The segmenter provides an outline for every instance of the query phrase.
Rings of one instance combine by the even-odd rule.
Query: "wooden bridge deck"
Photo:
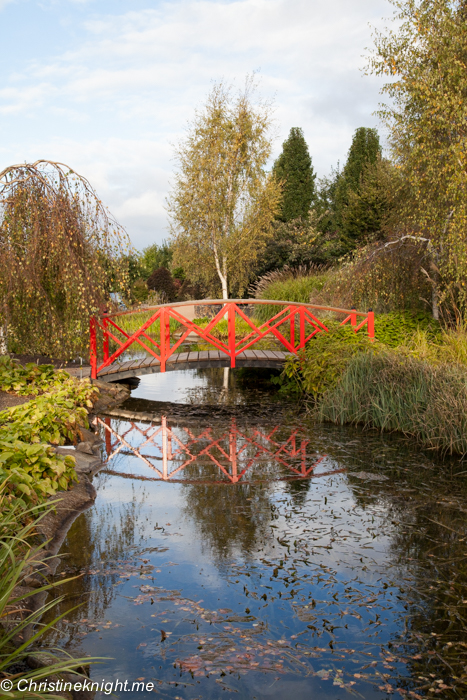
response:
[[[197,368],[220,367],[230,367],[230,357],[217,350],[175,353],[166,361],[166,371],[173,371]],[[160,372],[160,361],[151,356],[144,359],[139,359],[120,363],[116,362],[102,369],[96,377],[100,380],[110,382],[143,375]],[[238,355],[236,359],[236,367],[282,368],[286,358],[292,353],[268,350],[246,350]]]

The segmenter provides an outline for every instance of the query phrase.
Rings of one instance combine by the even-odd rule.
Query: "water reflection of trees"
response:
[[[456,477],[456,472],[464,472],[463,466],[450,460],[442,462],[408,449],[401,439],[374,438],[371,434],[366,445],[362,442],[347,461],[349,486],[359,507],[365,509],[377,504],[380,511],[385,513],[382,527],[390,537],[388,574],[395,578],[404,604],[404,622],[399,633],[393,636],[390,649],[395,661],[402,658],[409,672],[405,679],[395,678],[393,684],[413,697],[438,696],[444,699],[465,697],[467,693],[467,560],[465,556],[465,543],[467,539],[467,480],[465,474]],[[366,482],[351,475],[363,467],[370,477]],[[385,481],[371,480],[382,475],[389,478]]]
[[[270,403],[277,391],[277,387],[271,381],[271,377],[279,375],[281,370],[262,368],[239,368],[235,369],[221,368],[198,368],[196,372],[198,376],[206,379],[206,386],[189,389],[187,393],[189,402],[195,404],[213,405],[224,404],[238,404],[247,405],[252,402],[259,403],[263,401]]]
[[[184,515],[193,520],[199,532],[202,547],[209,547],[217,558],[230,557],[235,549],[247,556],[255,549],[257,542],[266,536],[271,517],[270,488],[260,485],[238,484],[225,488],[207,485],[187,484],[183,488],[185,498]]]
[[[140,520],[141,502],[145,500],[145,493],[137,492],[132,488],[131,500],[116,505],[111,503],[93,507],[79,516],[70,529],[61,549],[62,562],[57,571],[57,577],[75,577],[55,590],[55,596],[65,596],[53,611],[53,617],[66,613],[66,622],[59,622],[45,640],[48,645],[58,643],[65,648],[73,648],[78,642],[75,637],[80,620],[86,619],[91,622],[102,621],[118,593],[115,584],[123,573],[133,552],[137,551],[144,538]],[[98,475],[99,485],[102,488],[108,479],[107,475]]]

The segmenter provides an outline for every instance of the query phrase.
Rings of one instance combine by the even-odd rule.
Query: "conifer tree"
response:
[[[302,217],[307,217],[312,203],[315,197],[315,181],[316,175],[312,166],[312,161],[301,127],[292,127],[288,139],[284,142],[282,153],[275,162],[273,170],[276,179],[284,183],[281,210],[277,218],[282,221],[287,222]]]
[[[381,159],[381,147],[378,132],[373,128],[360,127],[355,131],[347,160],[336,186],[334,208],[336,225],[347,248],[352,248],[358,245],[359,239],[378,231],[384,215],[381,197],[377,197],[374,202],[365,201],[363,207],[359,206],[359,200],[362,199],[363,190],[367,190],[368,181],[372,181],[377,186],[380,175],[385,175],[385,169],[380,167]],[[356,209],[361,209],[358,217],[353,216]]]

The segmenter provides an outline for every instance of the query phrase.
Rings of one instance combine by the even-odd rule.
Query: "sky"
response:
[[[389,0],[119,0],[0,0],[0,43],[2,50],[0,89],[0,171],[9,165],[43,159],[62,161],[89,180],[117,220],[126,228],[136,249],[161,242],[168,236],[165,203],[174,169],[173,148],[183,136],[196,108],[202,106],[214,82],[224,80],[241,88],[247,75],[257,71],[261,96],[274,100],[277,138],[274,143],[274,159],[292,127],[302,127],[318,177],[326,176],[338,161],[344,163],[354,131],[359,127],[381,127],[374,113],[380,101],[381,79],[364,75],[365,57],[372,45],[372,27],[382,28],[393,12]]]

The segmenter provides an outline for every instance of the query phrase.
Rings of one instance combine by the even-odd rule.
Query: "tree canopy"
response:
[[[431,282],[439,289],[441,302],[446,301],[459,318],[467,315],[467,252],[466,243],[467,221],[467,28],[465,0],[390,0],[396,9],[394,17],[396,23],[394,29],[375,33],[375,50],[369,60],[369,69],[379,75],[387,76],[388,80],[383,91],[390,99],[390,104],[382,106],[380,114],[388,128],[392,154],[405,186],[401,215],[408,233],[429,241],[432,254]]]
[[[272,231],[272,222],[278,211],[281,192],[277,181],[265,170],[272,148],[271,125],[271,105],[256,99],[256,91],[252,80],[248,79],[243,90],[235,94],[233,88],[222,83],[215,84],[204,107],[197,111],[185,138],[178,146],[175,154],[178,167],[168,202],[174,267],[180,266],[194,283],[201,283],[205,289],[213,291],[221,287],[223,298],[227,298],[232,291],[240,295],[248,284],[259,255],[264,249]]]
[[[380,227],[383,214],[380,205],[384,199],[384,192],[380,192],[379,182],[380,176],[385,174],[381,162],[381,149],[379,137],[377,130],[373,128],[360,127],[355,131],[345,165],[338,179],[335,191],[335,207],[336,223],[345,242],[346,248],[353,248],[358,242],[362,242],[369,234],[377,232]]]
[[[275,162],[273,169],[274,174],[278,181],[283,182],[283,193],[280,212],[276,218],[286,222],[302,217],[307,217],[312,203],[315,197],[315,175],[312,165],[312,160],[301,128],[293,127],[286,141],[284,142],[282,152]]]
[[[127,282],[127,266],[122,256],[129,241],[124,231],[109,214],[88,181],[64,164],[41,160],[34,163],[8,167],[0,173],[0,326],[7,327],[11,344],[21,352],[39,353],[58,358],[72,357],[87,347],[89,317],[107,305],[109,291],[124,290]]]

